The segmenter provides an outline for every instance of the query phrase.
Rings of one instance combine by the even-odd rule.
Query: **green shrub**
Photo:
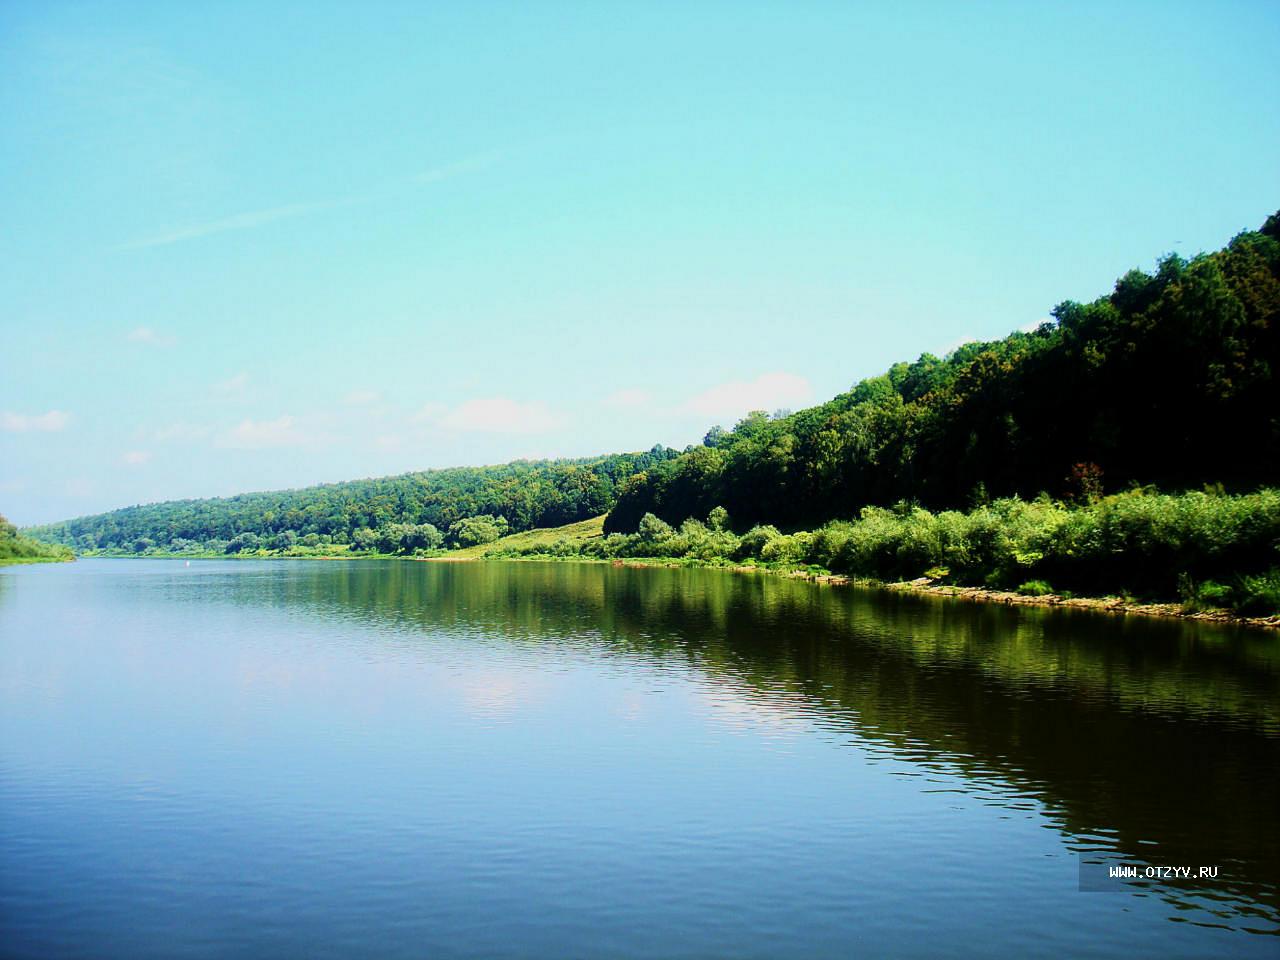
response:
[[[1233,607],[1239,613],[1250,616],[1271,616],[1280,615],[1280,568],[1273,568],[1264,574],[1240,576],[1236,587]]]
[[[1039,596],[1050,595],[1054,593],[1053,589],[1047,581],[1041,580],[1031,580],[1022,584],[1017,588],[1017,592],[1024,596]]]
[[[754,527],[740,538],[734,554],[734,559],[760,558],[766,545],[782,536],[780,532],[776,527],[769,525]]]

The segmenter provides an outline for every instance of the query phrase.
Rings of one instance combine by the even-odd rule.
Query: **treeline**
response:
[[[731,528],[729,512],[722,507],[713,508],[705,522],[687,518],[677,528],[651,513],[643,516],[634,534],[615,533],[587,540],[564,540],[518,553],[599,558],[652,557],[795,567],[808,565],[848,575],[894,581],[927,578],[938,582],[1016,590],[1033,595],[1072,592],[1090,596],[1117,595],[1159,600],[1179,599],[1190,609],[1229,607],[1246,615],[1271,616],[1280,613],[1280,490],[1266,489],[1247,495],[1229,495],[1217,490],[1169,495],[1136,488],[1125,493],[1068,504],[1042,496],[1031,502],[1009,497],[965,511],[932,511],[900,502],[894,509],[866,506],[853,521],[831,521],[815,530],[786,533],[771,525],[757,525],[738,535]]]
[[[19,534],[16,527],[0,514],[0,564],[19,562],[54,561],[70,560],[73,556],[71,550],[64,546],[51,545]]]
[[[605,526],[608,532],[634,532],[647,512],[675,525],[723,504],[740,523],[802,528],[856,515],[861,506],[911,501],[934,509],[964,506],[986,497],[1051,495],[1076,499],[1140,483],[1185,490],[1216,482],[1238,491],[1280,482],[1280,214],[1270,217],[1260,231],[1240,233],[1225,250],[1187,260],[1170,253],[1151,274],[1134,269],[1119,280],[1111,294],[1086,305],[1067,301],[1053,311],[1054,321],[994,342],[965,344],[943,360],[927,353],[911,364],[903,363],[820,406],[778,418],[753,413],[728,432],[715,427],[698,447],[627,480]]]
[[[411,552],[420,548],[434,549],[444,544],[466,546],[514,531],[567,524],[603,514],[612,507],[621,481],[679,455],[658,445],[648,452],[558,461],[520,461],[500,466],[435,470],[282,491],[247,494],[226,498],[175,501],[132,507],[26,530],[30,536],[71,547],[79,552],[184,553],[235,553],[262,549],[284,551],[296,546],[315,547],[337,544],[378,552]],[[380,550],[395,536],[396,548]],[[422,529],[406,533],[404,525]]]

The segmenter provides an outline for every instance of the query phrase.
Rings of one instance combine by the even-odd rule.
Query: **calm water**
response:
[[[1173,623],[905,598],[713,571],[639,570],[571,564],[87,561],[0,570],[0,950],[14,957],[984,957],[1278,956],[1280,949],[1280,636]],[[1147,883],[1101,882],[1092,863],[1219,867],[1218,879]]]

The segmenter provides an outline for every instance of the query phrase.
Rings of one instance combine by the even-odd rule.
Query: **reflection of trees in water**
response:
[[[1223,865],[1223,886],[1280,911],[1280,858],[1280,655],[1273,637],[1207,625],[1029,608],[1014,609],[846,589],[824,589],[780,578],[700,570],[642,570],[578,564],[388,564],[301,565],[285,577],[243,581],[243,601],[309,605],[402,628],[459,629],[516,642],[590,641],[595,655],[679,658],[711,678],[729,681],[766,701],[780,691],[803,695],[806,710],[900,756],[949,768],[977,781],[994,778],[1043,802],[1068,834],[1094,837],[1127,856],[1172,865]]]

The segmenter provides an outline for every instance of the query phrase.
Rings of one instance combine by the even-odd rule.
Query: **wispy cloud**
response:
[[[131,466],[138,466],[143,465],[151,460],[152,456],[151,451],[141,450],[131,450],[124,453],[121,457],[121,462],[126,465]]]
[[[163,233],[122,244],[118,249],[128,250],[162,246],[229,231],[247,229],[282,220],[288,219],[343,204],[348,200],[291,204],[267,209],[245,212],[214,220],[179,227]]]
[[[233,449],[261,449],[295,447],[312,445],[322,439],[303,430],[296,418],[290,415],[283,415],[272,420],[260,420],[246,419],[234,427],[226,431],[218,438],[217,446]]]
[[[397,193],[408,187],[440,182],[490,166],[500,158],[500,152],[492,151],[451,164],[429,169],[417,174],[366,192],[307,202],[301,202],[242,212],[219,218],[179,226],[153,235],[119,244],[117,250],[132,250],[159,247],[227,232],[250,229],[319,212],[362,203]]]
[[[377,391],[368,389],[356,389],[348,392],[343,398],[343,403],[349,406],[367,406],[375,403],[380,399],[380,395]]]
[[[66,495],[75,498],[85,498],[93,495],[97,489],[97,485],[91,478],[85,477],[70,478],[64,482],[63,488]]]
[[[813,397],[812,386],[806,378],[785,372],[769,372],[748,381],[732,381],[712,387],[688,399],[680,408],[680,412],[708,417],[739,417],[758,409],[769,411],[781,408],[792,408],[807,405]]]
[[[648,406],[653,402],[653,396],[649,391],[639,388],[627,388],[614,391],[604,401],[606,406],[617,408],[632,409]]]
[[[148,344],[158,346],[171,346],[176,342],[176,338],[172,335],[160,333],[152,328],[145,326],[139,326],[130,331],[125,338],[131,342]]]
[[[455,407],[448,407],[438,404],[426,404],[414,418],[420,422],[428,422],[451,431],[520,434],[546,433],[565,425],[565,418],[552,410],[544,403],[536,401],[522,403],[503,396],[497,396],[467,401]]]
[[[57,410],[51,410],[42,414],[23,414],[6,411],[0,412],[0,429],[9,432],[56,432],[65,429],[71,419],[70,414]]]
[[[213,386],[213,393],[223,397],[237,397],[243,395],[249,382],[249,373],[242,371],[224,380],[216,382]]]
[[[207,438],[212,432],[212,428],[205,425],[199,425],[182,422],[176,422],[156,429],[151,434],[152,439],[156,442],[162,443],[192,441]]]

